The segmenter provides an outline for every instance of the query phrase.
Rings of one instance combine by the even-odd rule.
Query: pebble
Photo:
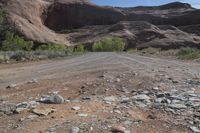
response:
[[[120,114],[121,114],[121,111],[119,110],[114,110],[113,112]]]
[[[87,114],[78,114],[78,116],[83,117],[87,117],[89,115]]]
[[[117,97],[113,96],[108,96],[110,97],[105,97],[104,100],[106,103],[111,103],[117,101]]]
[[[155,90],[159,90],[159,88],[158,87],[154,87],[151,89]]]
[[[73,127],[70,132],[73,133],[79,133],[80,129],[77,127]]]
[[[118,125],[114,126],[111,128],[112,133],[120,133],[118,132],[122,133],[125,133],[126,129],[125,127]]]
[[[195,133],[200,133],[200,131],[197,127],[193,126],[191,126],[190,129]]]
[[[116,80],[116,82],[120,82],[121,81],[118,77]]]
[[[31,79],[33,80],[26,82],[29,84],[38,83],[38,80],[36,79]]]
[[[174,109],[187,109],[187,106],[183,104],[171,104],[167,107]]]
[[[133,100],[134,99],[141,101],[139,100],[148,100],[152,99],[148,96],[144,94],[140,94],[140,95],[133,96]]]
[[[71,108],[73,109],[71,110],[77,110],[75,111],[80,110],[80,107],[79,106],[75,106]]]

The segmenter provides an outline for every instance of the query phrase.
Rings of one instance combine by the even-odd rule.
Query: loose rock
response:
[[[171,104],[167,107],[174,109],[187,109],[187,106],[183,104]]]
[[[78,116],[83,117],[87,117],[89,115],[87,114],[78,114]]]
[[[75,106],[71,108],[73,109],[71,110],[77,110],[75,111],[80,110],[80,107],[79,106]]]
[[[139,101],[142,100],[148,100],[152,99],[148,96],[144,94],[140,94],[140,95],[133,96],[133,99],[135,99]]]
[[[64,98],[60,95],[55,95],[51,96],[47,96],[47,97],[41,99],[40,102],[50,104],[61,104],[65,102]]]
[[[118,125],[114,126],[113,126],[111,130],[112,132],[113,133],[125,133],[126,129],[125,127]]]
[[[193,126],[189,128],[195,133],[200,133],[200,131],[197,127]]]
[[[17,84],[11,84],[5,88],[9,89],[17,87]]]
[[[56,110],[51,108],[48,108],[44,109],[33,109],[32,112],[40,116],[46,116],[50,114],[51,113],[55,112]]]
[[[71,133],[79,133],[80,129],[78,127],[74,127],[71,129]]]

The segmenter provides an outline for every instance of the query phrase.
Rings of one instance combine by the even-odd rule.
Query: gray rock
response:
[[[130,98],[126,97],[121,98],[121,102],[120,100],[121,103],[126,103],[130,102]]]
[[[148,96],[144,94],[140,94],[140,95],[133,96],[133,99],[140,101],[143,100],[148,100],[152,99]]]
[[[82,100],[89,100],[93,99],[89,96],[86,96],[82,97]]]
[[[132,125],[133,122],[129,120],[127,120],[123,122],[124,125],[128,125],[128,126]]]
[[[187,109],[187,106],[183,104],[171,104],[167,107],[174,109]]]
[[[200,133],[200,131],[197,127],[193,126],[190,127],[191,131],[193,131],[195,133]]]
[[[191,97],[187,100],[194,102],[200,102],[200,99],[196,97]]]
[[[71,133],[79,133],[80,129],[77,127],[73,127],[70,132]]]
[[[19,113],[25,110],[34,108],[34,106],[35,108],[38,104],[40,104],[35,101],[32,101],[28,102],[23,102],[16,105],[16,109],[15,112],[18,113]]]
[[[29,106],[28,102],[23,102],[18,104],[17,103],[16,108],[29,108]]]
[[[121,114],[121,111],[119,110],[114,109],[114,111],[112,112],[119,114]]]
[[[106,103],[111,103],[117,101],[117,97],[113,96],[108,96],[110,97],[105,97],[104,100]]]
[[[6,104],[0,105],[0,112],[5,113],[3,114],[9,115],[14,113],[16,109],[16,105],[15,104],[11,104],[10,102],[10,104]]]
[[[60,95],[54,95],[52,96],[48,96],[41,99],[40,102],[50,104],[61,104],[65,102],[64,98]]]
[[[129,130],[125,130],[124,133],[131,133],[131,131]]]
[[[147,106],[148,105],[143,102],[139,101],[138,101],[133,102],[137,105],[136,106],[143,108]]]
[[[170,104],[171,102],[171,100],[164,98],[158,98],[154,100],[156,101],[154,102],[159,103],[165,103]]]

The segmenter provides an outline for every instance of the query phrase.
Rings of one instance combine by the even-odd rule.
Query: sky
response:
[[[198,8],[200,8],[200,0],[91,0],[92,2],[97,4],[100,5],[118,6],[123,7],[128,7],[143,6],[153,6],[160,5],[168,3],[177,1],[186,3],[190,3],[193,7]]]

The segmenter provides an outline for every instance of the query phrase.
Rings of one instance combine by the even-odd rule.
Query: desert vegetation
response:
[[[150,56],[163,57],[167,57],[172,58],[170,57],[182,60],[193,60],[200,59],[200,50],[196,48],[192,48],[188,47],[184,48],[185,47],[178,49],[173,49],[163,50],[159,48],[147,47],[149,48],[141,49],[143,50],[133,49],[128,49],[127,52],[130,53],[136,53],[140,55]]]
[[[3,9],[0,9],[0,63],[14,61],[26,61],[35,60],[48,59],[60,57],[65,57],[67,56],[76,54],[83,53],[85,50],[83,45],[79,45],[75,47],[68,47],[64,45],[60,44],[54,44],[38,43],[25,39],[24,37],[19,35],[14,29],[7,21],[6,16],[6,14]]]
[[[177,54],[177,57],[180,59],[184,59],[188,60],[192,59],[196,59],[200,58],[200,50],[195,48],[182,48],[182,50],[181,48]]]
[[[123,39],[116,37],[108,37],[106,38],[105,38],[99,41],[94,43],[92,49],[94,50],[92,51],[99,52],[106,52],[119,51],[123,51],[125,48],[125,43]]]

